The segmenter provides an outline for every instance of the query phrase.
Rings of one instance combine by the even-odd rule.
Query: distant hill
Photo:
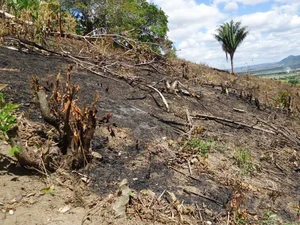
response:
[[[252,73],[256,73],[266,71],[270,71],[275,70],[273,71],[284,70],[289,70],[296,69],[300,68],[300,55],[296,56],[291,55],[287,57],[278,62],[270,63],[259,64],[255,65],[251,65],[247,67],[239,67],[235,68],[235,71],[241,73],[245,73],[249,72],[250,69]]]
[[[299,68],[300,66],[300,55],[296,56],[291,55],[289,56],[288,57],[284,59],[277,63],[284,66],[286,66],[293,67],[294,70],[294,67]]]

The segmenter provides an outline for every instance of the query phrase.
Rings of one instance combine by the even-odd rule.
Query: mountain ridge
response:
[[[287,70],[296,69],[300,68],[300,55],[290,55],[285,58],[277,62],[266,63],[251,65],[247,67],[236,67],[235,70],[237,72],[244,73],[249,71],[250,70],[253,72],[263,71],[274,70]]]

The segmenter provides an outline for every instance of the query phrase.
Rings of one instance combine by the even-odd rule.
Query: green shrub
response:
[[[275,100],[275,105],[282,108],[287,108],[289,106],[289,102],[288,100],[290,96],[290,93],[286,91],[280,91],[278,95],[275,97],[273,97],[274,102]]]
[[[17,104],[6,103],[4,94],[0,92],[0,136],[4,136],[5,140],[7,137],[6,133],[17,124],[16,119],[16,115],[14,114],[14,110],[19,107],[18,106]]]
[[[14,110],[18,108],[18,105],[17,104],[7,103],[5,100],[5,96],[4,94],[0,92],[0,139],[8,140],[7,133],[7,132],[15,126],[17,125],[16,116],[14,113]],[[10,155],[14,155],[15,153],[20,152],[20,148],[18,146],[14,146],[10,149],[9,153]]]
[[[288,79],[288,83],[295,84],[299,84],[299,80],[295,78],[290,78],[292,79]]]

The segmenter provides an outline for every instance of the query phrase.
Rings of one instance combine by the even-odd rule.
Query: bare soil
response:
[[[0,161],[0,198],[3,224],[168,224],[178,224],[182,223],[195,224],[230,224],[299,224],[300,184],[300,146],[277,132],[272,133],[254,129],[254,126],[273,131],[270,127],[258,122],[258,118],[280,129],[286,128],[298,138],[300,133],[300,120],[283,110],[268,108],[261,110],[234,94],[222,94],[218,87],[201,86],[201,82],[183,79],[170,74],[162,75],[158,73],[141,70],[134,74],[148,84],[152,84],[164,78],[172,81],[179,80],[200,96],[201,99],[179,93],[163,93],[171,108],[168,113],[161,99],[155,91],[131,85],[123,79],[114,80],[101,77],[86,71],[62,56],[46,56],[33,52],[27,54],[0,47],[0,83],[9,85],[3,90],[9,101],[20,104],[20,110],[29,119],[42,122],[39,110],[30,89],[30,76],[37,76],[44,82],[48,79],[54,79],[58,73],[64,74],[70,64],[74,64],[71,80],[81,86],[79,97],[82,105],[92,103],[95,91],[100,94],[99,117],[110,111],[113,115],[112,122],[116,136],[112,138],[105,127],[97,128],[92,147],[93,151],[100,153],[102,158],[76,173],[59,171],[46,177],[18,166],[15,161],[8,156],[8,147],[5,143],[1,144]],[[170,210],[138,210],[137,207],[146,207],[151,200],[136,197],[129,208],[127,220],[116,220],[108,207],[117,191],[119,182],[125,178],[129,180],[129,185],[137,197],[142,190],[152,190],[156,195],[168,199],[166,191],[173,193],[182,205],[193,207],[190,213],[186,211],[177,214]],[[193,150],[187,149],[184,134],[190,131],[186,118],[186,110],[194,117],[192,122],[195,128],[192,136],[200,138],[211,145],[208,153],[204,156]],[[248,151],[251,156],[251,169],[247,170],[238,161],[238,151]],[[229,122],[204,118],[196,119],[197,114],[208,115],[250,125],[246,128]],[[42,189],[53,184],[55,188],[52,194],[43,193]],[[71,209],[62,214],[59,209],[69,205]],[[85,176],[90,179],[87,184],[82,180]],[[163,90],[163,84],[158,84],[157,89]],[[168,215],[166,220],[162,219],[162,214]],[[211,74],[220,72],[210,70]],[[269,217],[276,214],[276,218]]]

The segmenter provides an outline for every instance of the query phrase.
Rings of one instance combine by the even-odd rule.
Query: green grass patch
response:
[[[210,139],[211,140],[202,140],[198,138],[191,138],[193,139],[188,140],[184,143],[185,149],[186,149],[194,154],[198,153],[203,156],[205,156],[210,152],[211,148],[214,143],[214,140]]]
[[[235,150],[234,154],[234,158],[236,161],[238,166],[241,170],[241,175],[245,175],[250,173],[254,171],[254,169],[255,169],[252,161],[252,157],[249,151],[248,151],[244,148],[240,148],[236,150]]]

